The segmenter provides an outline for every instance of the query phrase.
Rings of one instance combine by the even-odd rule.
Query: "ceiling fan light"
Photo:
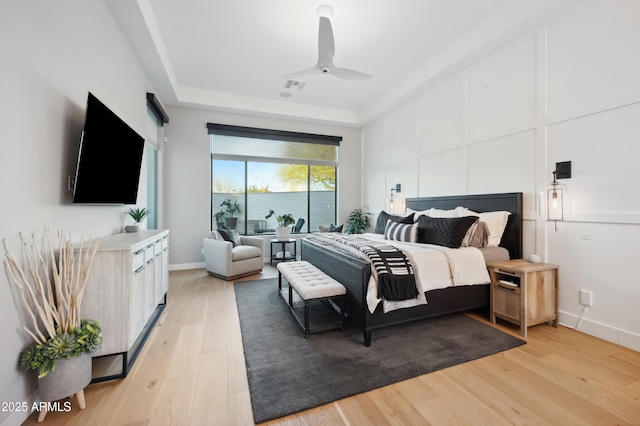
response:
[[[318,17],[325,17],[329,19],[333,18],[334,11],[333,7],[329,5],[325,4],[324,5],[320,5],[317,9],[317,13]]]

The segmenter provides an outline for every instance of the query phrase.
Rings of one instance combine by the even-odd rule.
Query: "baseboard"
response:
[[[559,322],[563,325],[581,332],[610,342],[640,352],[640,335],[639,335],[590,320],[580,316],[564,312],[560,312]]]
[[[0,422],[0,426],[19,426],[25,422],[29,416],[33,414],[34,403],[39,403],[38,389],[37,389],[29,395],[28,395],[24,402],[29,409],[25,411],[20,411],[16,410],[12,412],[12,414],[1,423]]]
[[[196,263],[174,264],[169,265],[169,269],[170,271],[177,270],[181,270],[196,269],[205,268],[205,262],[200,262]]]

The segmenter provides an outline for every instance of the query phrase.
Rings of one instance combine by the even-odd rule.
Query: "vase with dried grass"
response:
[[[102,345],[102,331],[97,321],[80,318],[80,307],[89,278],[92,263],[100,240],[84,242],[82,237],[78,250],[62,230],[58,232],[58,256],[57,261],[49,230],[45,229],[45,238],[39,243],[33,234],[29,243],[21,233],[23,262],[19,261],[8,248],[4,239],[5,256],[4,265],[10,280],[16,287],[32,325],[23,329],[36,341],[21,353],[19,364],[25,370],[38,370],[40,400],[44,402],[56,401],[75,394],[82,410],[85,406],[83,389],[91,382],[91,352],[97,351]],[[42,410],[38,421],[43,421],[47,410]]]

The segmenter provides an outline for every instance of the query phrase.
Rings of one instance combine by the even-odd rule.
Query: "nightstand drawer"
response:
[[[521,318],[521,291],[520,287],[510,287],[503,285],[500,283],[494,283],[494,313],[508,320],[510,319],[519,322]]]
[[[519,280],[522,276],[523,274],[519,272],[515,272],[501,269],[499,268],[495,268],[494,271],[498,276],[503,275],[505,276],[517,278],[519,282]]]

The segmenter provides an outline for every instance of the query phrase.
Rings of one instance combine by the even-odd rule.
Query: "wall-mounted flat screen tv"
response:
[[[73,204],[136,204],[140,174],[144,148],[144,139],[91,93],[88,93],[85,121],[78,156],[73,194]]]

